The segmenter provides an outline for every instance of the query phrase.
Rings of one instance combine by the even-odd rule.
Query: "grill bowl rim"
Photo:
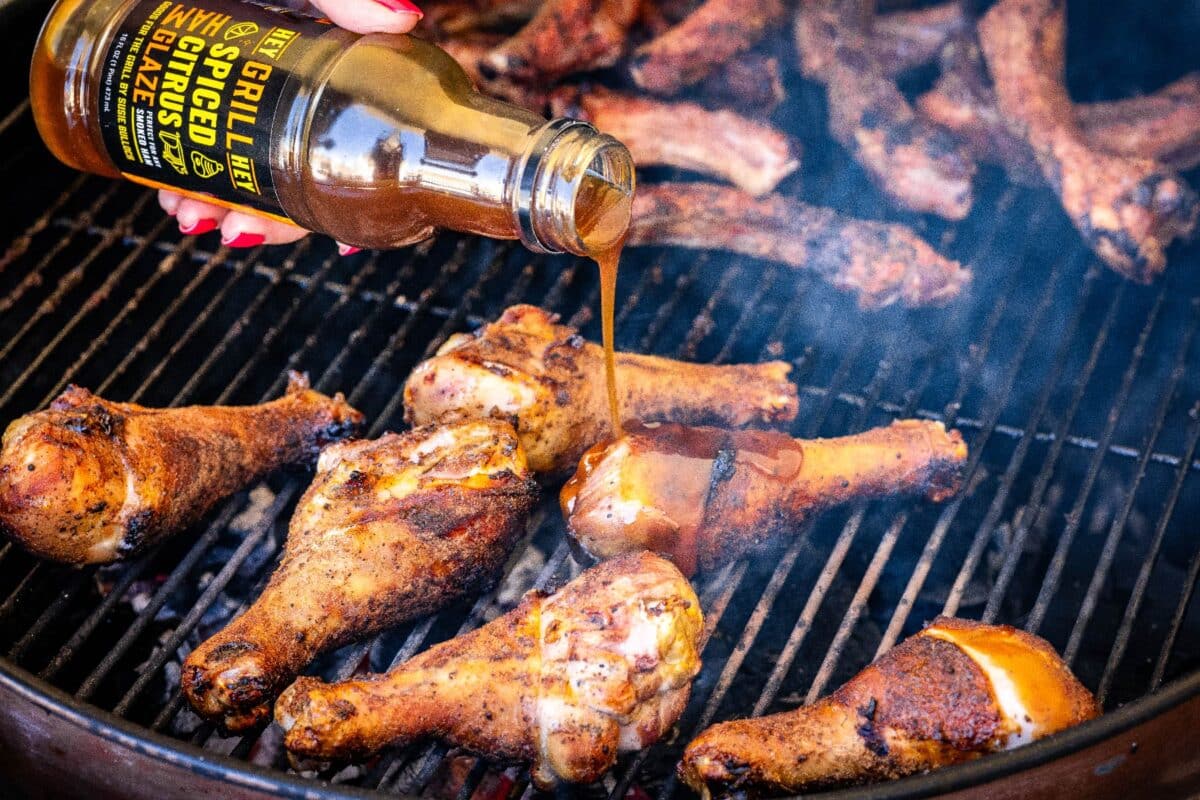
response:
[[[283,798],[319,798],[323,800],[354,800],[379,797],[379,793],[348,786],[337,787],[250,764],[147,729],[77,699],[0,656],[0,687],[11,691],[32,706],[86,732],[159,761],[163,761],[224,784],[252,790],[272,792]],[[1022,747],[920,775],[873,785],[836,790],[818,795],[829,800],[900,800],[928,797],[980,786],[1045,764],[1114,737],[1138,725],[1150,722],[1188,700],[1200,697],[1200,669],[1166,684],[1159,690],[1066,731]],[[6,709],[0,712],[6,716],[20,715],[22,709]]]

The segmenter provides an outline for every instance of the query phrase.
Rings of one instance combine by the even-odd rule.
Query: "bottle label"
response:
[[[284,219],[272,179],[270,155],[271,130],[282,89],[294,66],[319,35],[329,30],[329,23],[284,8],[239,0],[143,0],[135,5],[117,30],[105,58],[99,95],[102,134],[110,156],[128,178],[153,187],[168,188],[222,205],[244,206]]]

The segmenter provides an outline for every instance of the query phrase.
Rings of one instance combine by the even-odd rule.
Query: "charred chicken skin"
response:
[[[762,796],[805,792],[835,785],[892,779],[965,761],[1040,739],[1098,716],[1101,708],[1045,640],[1014,628],[942,617],[880,658],[831,695],[811,705],[767,717],[722,723],[708,729],[689,745],[678,770],[688,784],[706,795]]]
[[[873,49],[870,31],[874,8],[873,0],[802,0],[795,24],[796,41],[805,75],[827,86],[831,134],[861,163],[878,187],[900,204],[915,211],[932,213],[954,220],[965,218],[971,206],[974,162],[953,134],[917,116]]]
[[[514,431],[502,422],[478,421],[329,446],[320,456],[317,476],[299,504],[291,522],[283,560],[259,599],[243,614],[189,655],[183,666],[182,686],[187,699],[199,713],[231,730],[243,730],[268,719],[273,698],[318,654],[434,611],[456,599],[485,587],[497,574],[522,532],[537,491]]]
[[[697,249],[715,249],[780,262],[799,269],[812,270],[837,289],[855,294],[862,309],[882,308],[897,302],[913,307],[943,304],[958,296],[971,281],[971,272],[955,261],[942,256],[910,228],[903,225],[851,219],[831,209],[810,205],[791,197],[773,194],[759,199],[732,188],[714,184],[693,182],[639,186],[633,202],[633,218],[628,240],[630,247],[671,245]]]
[[[533,306],[511,306],[498,320],[475,333],[452,336],[434,357],[417,366],[404,388],[406,417],[412,424],[446,423],[465,419],[494,418],[513,421],[534,472],[553,473],[574,469],[586,449],[613,436],[600,346],[585,341],[574,329],[556,323],[556,317]],[[617,383],[624,418],[657,421],[668,419],[697,423],[709,422],[732,427],[789,422],[798,411],[797,391],[787,378],[791,366],[780,361],[751,365],[714,365],[686,363],[659,357],[617,353]]]
[[[329,759],[357,756],[431,736],[498,759],[532,763],[532,778],[541,789],[563,782],[592,782],[614,764],[619,752],[645,748],[670,729],[686,705],[692,679],[700,669],[699,651],[703,625],[698,600],[689,584],[672,564],[649,553],[630,554],[592,568],[551,596],[531,592],[514,610],[481,628],[430,649],[384,675],[332,684],[302,677],[280,697],[274,716],[286,733],[285,745],[293,755]]]
[[[71,385],[45,410],[12,421],[0,444],[0,530],[40,557],[75,564],[111,562],[126,557],[188,526],[225,498],[279,467],[312,463],[323,446],[353,434],[363,419],[340,395],[331,398],[310,389],[305,377],[293,373],[285,397],[257,406],[156,409],[105,400]]]
[[[1065,4],[1059,0],[1000,0],[978,23],[980,42],[994,84],[997,106],[1014,132],[1027,140],[1047,182],[1059,195],[1064,208],[1088,244],[1110,267],[1137,282],[1149,282],[1165,268],[1165,248],[1175,237],[1188,235],[1193,230],[1200,207],[1196,194],[1170,169],[1154,161],[1110,155],[1091,146],[1080,127],[1065,85]]]
[[[935,422],[903,420],[886,427],[835,439],[797,440],[777,432],[691,428],[674,424],[633,428],[613,443],[599,446],[585,455],[575,476],[564,486],[560,499],[571,537],[591,556],[602,558],[645,548],[668,556],[687,574],[720,567],[758,545],[785,534],[807,518],[827,508],[854,500],[901,494],[922,494],[937,502],[956,494],[967,450],[960,435]]]

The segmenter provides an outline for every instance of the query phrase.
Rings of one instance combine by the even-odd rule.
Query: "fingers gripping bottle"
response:
[[[457,63],[439,48],[410,36],[352,33],[282,8],[234,0],[59,0],[41,31],[31,72],[31,104],[40,133],[58,159],[81,170],[173,190],[284,219],[360,247],[387,248],[413,243],[440,227],[521,241],[533,250],[594,256],[614,249],[627,231],[634,177],[632,159],[623,145],[580,121],[545,118],[479,94]]]

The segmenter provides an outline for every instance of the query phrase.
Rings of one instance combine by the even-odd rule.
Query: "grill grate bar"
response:
[[[89,177],[85,175],[79,175],[73,179],[66,189],[56,197],[36,220],[21,234],[15,237],[9,244],[4,253],[0,255],[0,274],[19,257],[28,251],[34,237],[53,223],[54,216],[82,187]],[[38,274],[39,270],[35,268],[30,275]]]
[[[194,245],[194,239],[189,237],[163,259],[150,277],[138,289],[130,300],[121,309],[101,334],[91,341],[86,349],[70,366],[38,405],[38,409],[47,406],[65,387],[77,373],[111,338],[113,334],[135,309],[139,307],[150,290],[154,288],[160,279],[176,266],[180,260],[187,257]]]
[[[216,311],[222,307],[226,298],[232,290],[251,270],[253,262],[262,255],[262,247],[254,249],[249,256],[238,265],[230,279],[225,282],[204,307],[193,319],[185,330],[170,346],[167,353],[150,372],[131,396],[129,402],[137,403],[159,378],[186,344],[190,342]],[[181,401],[182,395],[178,392],[170,404],[175,405]]]
[[[7,313],[21,300],[28,291],[42,283],[42,272],[49,263],[73,241],[76,235],[87,227],[95,216],[117,192],[118,186],[114,183],[101,193],[88,208],[81,212],[67,226],[67,234],[54,242],[24,278],[4,298],[0,298],[0,313]],[[16,240],[24,245],[12,249],[6,254],[5,261],[0,263],[0,268],[6,267],[13,260],[27,249],[30,237],[45,228],[44,215],[30,226],[25,235]],[[82,278],[82,265],[78,265],[60,280],[59,286],[60,292],[52,295],[38,307],[43,310]],[[120,232],[115,228],[101,239],[109,244],[120,239]],[[65,204],[74,193],[70,189],[58,198],[58,202]],[[84,179],[75,181],[73,188],[82,186]],[[7,349],[0,352],[0,357],[7,357]]]
[[[1102,702],[1106,696],[1117,668],[1125,653],[1135,620],[1139,612],[1168,527],[1188,476],[1188,470],[1180,469],[1177,473],[1164,505],[1146,556],[1143,561],[1102,676],[1098,692]],[[1180,599],[1170,624],[1148,688],[1153,691],[1161,685],[1167,664],[1200,574],[1200,550],[1193,557],[1184,581]],[[1187,448],[1188,460],[1195,453],[1200,442],[1200,415],[1195,414],[1195,405],[1192,416],[1194,420],[1188,435]],[[1177,361],[1176,370],[1180,378],[1188,370],[1184,363]],[[1171,381],[1178,381],[1174,373]]]
[[[67,338],[74,330],[95,308],[99,301],[106,297],[145,252],[147,248],[143,245],[130,252],[104,281],[82,304],[78,312],[58,331],[0,397],[0,408],[6,407],[19,389],[27,380],[38,372],[44,362]],[[155,226],[152,236],[159,236],[167,226],[168,217]],[[101,251],[95,250],[90,257],[96,255]],[[33,318],[28,325],[32,327]]]
[[[25,113],[29,111],[31,106],[29,98],[26,98],[21,102],[0,121],[0,135],[2,135],[19,119],[24,116]]]
[[[183,398],[192,397],[203,378],[217,361],[224,356],[230,345],[251,322],[257,312],[267,300],[282,284],[282,280],[270,281],[259,290],[235,322],[231,324],[219,342],[210,351],[185,384],[176,392],[176,402],[182,402]],[[289,274],[294,270],[298,257],[307,252],[310,239],[305,238],[289,254],[280,272],[282,276]],[[332,268],[335,256],[329,256],[320,268],[320,274],[327,274]],[[260,347],[257,352],[262,353],[264,348]]]
[[[120,659],[148,625],[203,554],[214,541],[232,518],[236,506],[230,503],[210,525],[185,556],[171,572],[163,584],[114,646],[91,672],[76,691],[76,698],[87,700]],[[55,672],[72,657],[74,651],[63,646],[52,665]]]
[[[1067,554],[1082,521],[1083,512],[1103,462],[1103,456],[1128,402],[1136,375],[1146,351],[1146,345],[1164,303],[1167,291],[1160,291],[1139,336],[1106,423],[1101,439],[1102,445],[1096,452],[1077,497],[1076,503],[1067,516],[1068,524],[1060,536],[1026,626],[1031,633],[1037,633],[1045,618],[1067,560]]]
[[[957,506],[963,502],[964,492],[954,499],[940,515],[890,619],[876,651],[877,658],[891,648],[899,638],[948,531]],[[947,427],[957,426],[959,422],[958,413],[969,386],[978,380],[985,363],[997,327],[1007,305],[1007,300],[1020,278],[1015,273],[1001,291],[1001,296],[1006,300],[994,307],[983,327],[976,347],[971,348],[972,358],[961,374],[954,397],[960,399],[947,405],[942,415],[930,415],[934,419],[941,419]],[[983,455],[983,442],[972,442],[969,461],[964,472],[964,481],[969,481]],[[992,247],[1000,231],[1000,225],[996,223],[982,239],[975,256],[977,261]],[[910,406],[915,406],[932,377],[934,365],[930,360],[918,385],[921,389],[911,394]],[[954,329],[962,329],[964,310],[956,315]],[[1040,210],[1033,215],[1034,220],[1041,216]]]
[[[1094,451],[1099,449],[1099,442],[1091,437],[1067,434],[1059,435],[1052,431],[1031,430],[998,422],[992,429],[993,434],[1000,434],[1012,439],[1032,438],[1034,442],[1046,443],[1061,439],[1067,445],[1083,450]],[[1186,464],[1192,471],[1200,471],[1200,458],[1188,458],[1158,451],[1149,454],[1149,460],[1153,463],[1173,468]],[[1107,454],[1131,460],[1141,459],[1142,453],[1137,447],[1109,443]],[[954,422],[955,427],[968,429],[981,430],[986,426],[986,420],[968,416],[956,416]],[[859,408],[867,402],[860,394],[842,391],[835,393],[837,401]],[[880,400],[873,404],[878,411],[895,416],[905,407],[901,404],[886,400]],[[923,408],[915,408],[909,416],[932,420],[942,420],[944,412]],[[801,394],[823,397],[831,392],[825,387],[802,384],[797,388]]]
[[[1118,665],[1123,655],[1147,585],[1169,521],[1172,516],[1186,480],[1186,473],[1181,471],[1177,476],[1159,523],[1152,546],[1153,557],[1147,558],[1138,577],[1133,596],[1138,601],[1128,603],[1118,634],[1117,643],[1111,653],[1102,678],[1099,694],[1106,695]],[[1168,662],[1200,578],[1200,549],[1193,556],[1189,565],[1182,592],[1153,672],[1149,689],[1156,690],[1161,686]],[[1200,439],[1200,415],[1195,415],[1197,419],[1189,435],[1188,452],[1195,453]]]
[[[1100,592],[1106,580],[1140,486],[1145,476],[1148,464],[1148,456],[1144,455],[1138,464],[1136,472],[1127,491],[1121,510],[1113,521],[1066,647],[1063,656],[1068,666],[1073,664],[1085,632],[1097,605]],[[1174,395],[1184,371],[1186,361],[1197,326],[1200,322],[1200,316],[1193,315],[1192,322],[1186,331],[1176,357],[1176,361],[1159,402],[1150,431],[1147,435],[1144,453],[1149,453],[1161,432]],[[1157,555],[1157,549],[1153,548],[1143,564],[1153,564]],[[1131,595],[1128,604],[1140,604],[1140,598]],[[1122,643],[1119,635],[1114,647]]]
[[[815,678],[806,696],[805,703],[810,704],[820,698],[839,661],[852,632],[862,614],[882,572],[907,521],[908,513],[902,513],[897,515],[882,538],[842,620]]]
[[[29,647],[68,604],[91,576],[83,571],[79,571],[72,575],[67,587],[61,591],[53,602],[44,610],[21,638],[7,653],[7,659],[14,661],[19,661]]]
[[[1014,516],[1012,537],[1003,563],[991,590],[982,618],[984,622],[994,622],[999,611],[1001,602],[1022,555],[1026,538],[1036,520],[1030,519],[1026,525],[1026,516],[1033,509],[1041,509],[1043,496],[1052,476],[1062,449],[1063,437],[1056,437],[1043,462],[1028,501]],[[1072,424],[1124,297],[1123,285],[1114,293],[1099,331],[1095,336],[1088,360],[1074,381],[1075,389],[1066,409],[1059,418],[1058,431],[1066,430]],[[1074,337],[1082,320],[1082,315],[1095,283],[1094,272],[1086,278],[1073,322],[1067,328],[1072,332],[1063,338],[1063,344],[1029,421],[1029,429],[1035,429],[1045,412],[1071,350]],[[1032,444],[1030,437],[1023,437],[1014,450],[1000,488],[977,532],[977,537],[986,537],[994,528],[1005,505],[1010,490]]]
[[[261,543],[275,523],[275,519],[292,499],[299,489],[297,482],[291,482],[274,499],[261,520],[247,534],[230,558],[205,589],[189,612],[160,646],[142,669],[138,678],[122,697],[112,711],[119,716],[125,716],[133,702],[137,699],[165,662],[175,651],[224,589],[244,561]],[[273,553],[278,544],[268,544],[266,549]]]
[[[51,681],[61,668],[66,665],[99,624],[119,601],[135,580],[143,573],[151,558],[151,554],[145,554],[127,567],[102,601],[72,635],[51,660],[37,675],[44,680]]]
[[[980,435],[972,443],[973,454],[964,478],[965,485],[969,486],[981,462],[983,453],[992,428],[999,417],[1014,386],[1023,362],[1037,334],[1043,317],[1050,307],[1061,276],[1061,262],[1058,262],[1048,282],[1041,300],[1029,318],[1029,322],[1003,381],[1003,389],[992,393],[995,399],[988,417],[988,424]],[[986,531],[980,528],[952,586],[943,608],[943,615],[954,616],[957,612],[968,583],[973,575],[986,544]],[[944,511],[947,526],[951,525],[962,505],[963,496],[961,495]],[[938,525],[943,523],[939,518]]]
[[[66,295],[82,281],[88,268],[104,250],[113,244],[120,230],[132,223],[133,218],[144,208],[146,198],[142,197],[122,219],[110,238],[106,238],[94,248],[65,276],[61,279],[52,294],[40,304],[36,310],[0,350],[0,362],[6,360],[32,329],[55,309]],[[51,349],[62,341],[62,332],[47,347],[42,350],[31,365],[0,398],[0,407],[7,405],[17,387],[33,372],[33,368],[43,362]],[[0,304],[0,314],[7,313],[12,304],[24,294],[20,287],[40,283],[40,266],[29,275],[38,278],[31,284],[22,281],[15,293]],[[127,258],[104,283],[104,290],[110,288],[132,265],[136,258]],[[67,326],[71,328],[91,310],[89,304],[102,297],[98,289],[82,306]],[[166,224],[160,223],[158,231]]]
[[[815,618],[817,612],[840,569],[845,557],[858,533],[869,506],[868,502],[859,502],[855,506],[816,579],[800,615],[797,619],[751,712],[752,717],[761,716],[777,694]],[[864,394],[877,400],[893,371],[891,361],[899,342],[898,337],[893,337],[886,357],[878,363],[875,375]],[[864,430],[869,422],[871,403],[863,406],[850,426],[850,430]],[[807,527],[811,531],[811,522]]]
[[[45,568],[45,562],[38,559],[10,594],[0,606],[0,621],[6,619],[15,609],[20,596],[31,585],[34,580]]]

